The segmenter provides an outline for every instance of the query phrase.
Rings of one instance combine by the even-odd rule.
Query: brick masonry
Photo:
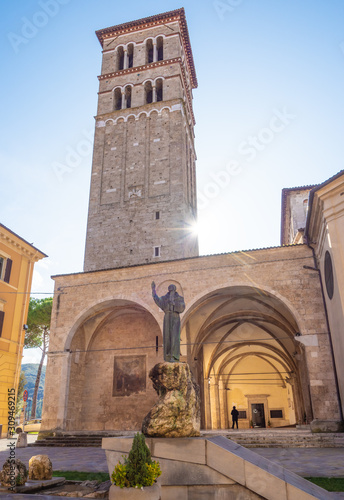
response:
[[[144,29],[128,34],[122,34],[104,42],[102,72],[100,78],[98,109],[96,120],[94,149],[84,269],[89,271],[199,255],[197,239],[189,229],[196,217],[196,180],[195,175],[194,122],[192,110],[192,84],[179,22],[174,20],[167,25],[161,23],[154,27]],[[147,41],[163,39],[163,60],[147,63]],[[145,85],[149,80],[153,85],[158,79],[162,82],[163,96],[162,101],[147,103]],[[126,85],[131,87],[131,106],[115,110],[115,89],[125,92]],[[129,45],[133,48],[133,67],[119,70],[119,50]],[[159,248],[159,255],[155,255],[155,248]]]

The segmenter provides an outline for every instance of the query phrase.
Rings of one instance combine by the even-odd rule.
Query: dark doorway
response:
[[[266,428],[265,421],[264,404],[260,403],[261,404],[251,404],[253,426],[255,427]]]

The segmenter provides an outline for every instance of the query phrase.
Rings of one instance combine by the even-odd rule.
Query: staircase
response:
[[[100,448],[102,444],[102,439],[105,437],[126,436],[124,435],[134,436],[134,431],[130,432],[122,431],[109,433],[99,434],[93,433],[85,434],[59,433],[54,436],[49,436],[42,439],[38,440],[32,443],[27,446],[34,447],[96,447]]]
[[[299,430],[295,429],[250,429],[242,431],[233,430],[207,431],[202,431],[202,436],[210,437],[215,434],[222,435],[247,448],[303,448],[307,447],[322,448],[344,448],[344,433],[313,433],[309,430]]]

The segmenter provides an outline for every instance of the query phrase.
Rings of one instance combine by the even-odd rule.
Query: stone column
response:
[[[152,102],[157,102],[157,95],[156,86],[154,82],[152,89]]]
[[[129,63],[128,51],[126,47],[124,50],[124,69],[128,69]]]
[[[158,55],[157,42],[155,39],[153,42],[153,62],[157,62],[158,60]]]
[[[122,102],[121,109],[126,109],[125,95],[125,91],[123,88],[122,93]]]
[[[228,428],[226,416],[226,407],[227,409],[226,400],[226,391],[223,383],[220,379],[219,384],[219,396],[220,416],[220,429],[224,429]]]
[[[221,428],[221,420],[220,401],[220,397],[219,382],[216,382],[214,386],[215,392],[216,413],[216,428],[219,429]]]
[[[205,419],[205,428],[207,429],[212,429],[211,408],[210,389],[210,385],[208,379],[204,379],[204,400],[203,405],[204,403]]]

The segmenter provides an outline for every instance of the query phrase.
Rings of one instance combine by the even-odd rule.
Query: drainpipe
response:
[[[330,346],[331,356],[334,368],[334,373],[336,390],[339,406],[340,420],[343,421],[343,415],[341,399],[338,380],[336,365],[334,354],[331,331],[329,321],[327,308],[322,279],[321,278],[321,271],[318,267],[314,247],[311,246],[308,239],[308,234],[305,234],[306,241],[307,245],[312,251],[314,263],[314,268],[309,268],[318,272],[321,290],[324,305],[326,322],[327,326]],[[307,269],[309,267],[303,266]]]

